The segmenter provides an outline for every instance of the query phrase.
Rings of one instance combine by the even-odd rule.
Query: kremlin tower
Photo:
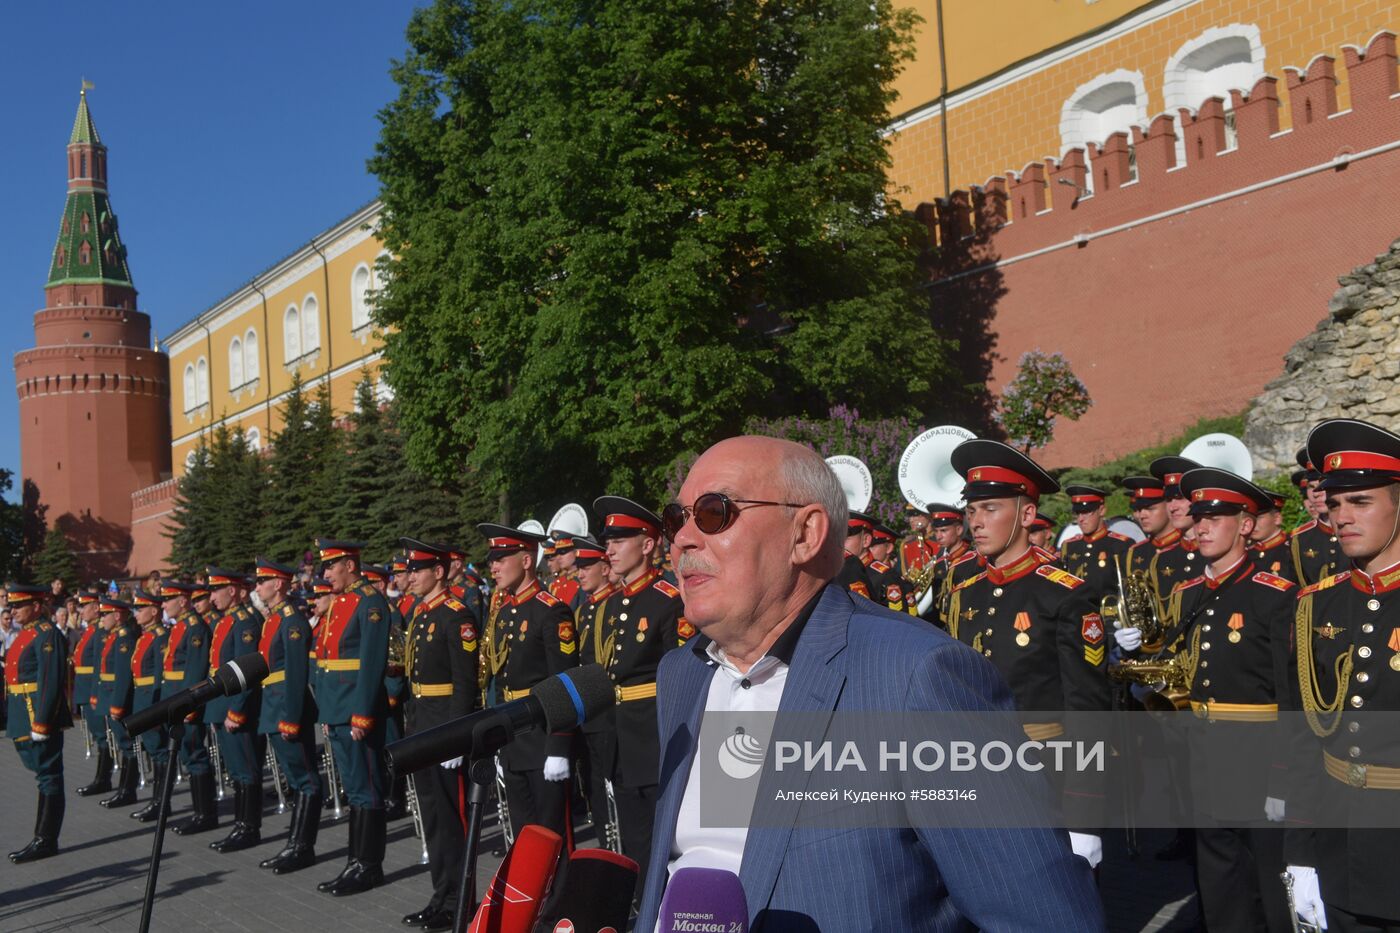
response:
[[[108,192],[108,157],[91,117],[84,88],[67,150],[67,196],[45,288],[46,307],[34,315],[35,346],[15,355],[25,502],[36,500],[45,508],[44,523],[67,534],[86,577],[112,577],[124,574],[131,548],[132,492],[170,477],[170,457],[168,361],[165,354],[153,349],[149,316],[137,310],[137,296]]]

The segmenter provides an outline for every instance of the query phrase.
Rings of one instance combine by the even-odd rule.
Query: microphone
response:
[[[749,911],[743,886],[737,875],[727,870],[697,867],[685,867],[676,871],[667,884],[659,912],[657,933],[676,933],[693,930],[723,930],[727,933],[746,933],[749,929]]]
[[[260,684],[269,674],[267,662],[259,652],[252,652],[225,663],[208,679],[160,701],[148,708],[130,714],[120,721],[130,735],[137,735],[157,726],[173,724],[184,719],[189,713],[216,698],[239,694]]]
[[[526,697],[461,717],[403,738],[387,747],[385,754],[395,774],[408,774],[455,757],[479,758],[491,755],[521,734],[539,727],[551,733],[573,729],[615,704],[615,693],[612,681],[599,664],[589,664],[541,681]]]
[[[561,866],[561,879],[556,884],[535,925],[534,933],[617,933],[627,928],[633,894],[639,873],[639,865],[630,858],[606,849],[576,849]]]
[[[542,826],[532,824],[524,826],[498,869],[470,926],[467,933],[531,933],[536,918],[552,883],[563,841],[560,835]]]

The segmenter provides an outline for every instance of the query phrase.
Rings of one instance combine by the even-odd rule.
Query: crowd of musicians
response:
[[[449,929],[464,852],[464,761],[449,760],[408,780],[387,773],[382,749],[396,738],[529,693],[542,680],[580,664],[601,663],[615,683],[616,707],[575,733],[529,733],[494,760],[501,829],[541,823],[567,838],[591,819],[598,841],[647,865],[658,786],[657,665],[694,635],[667,558],[667,541],[716,502],[672,503],[659,514],[623,497],[596,499],[597,537],[482,524],[489,580],[476,575],[460,547],[406,538],[386,567],[365,564],[358,542],[318,539],[318,578],[303,586],[294,567],[261,557],[249,572],[213,566],[191,583],[171,580],[123,599],[93,592],[79,596],[80,625],[65,635],[49,620],[48,589],[11,584],[7,604],[21,630],[5,660],[9,734],[40,790],[34,838],[9,858],[19,863],[55,855],[64,814],[63,731],[78,722],[96,755],[96,776],[76,793],[145,822],[156,818],[153,790],[173,766],[188,776],[188,812],[177,813],[176,834],[226,831],[209,848],[229,853],[261,846],[268,773],[291,812],[287,842],[259,865],[279,875],[311,867],[325,811],[348,806],[349,855],[341,873],[317,886],[333,896],[356,894],[382,883],[387,822],[409,812],[427,849],[433,892],[426,907],[403,921],[429,929]],[[1146,475],[1122,479],[1142,541],[1108,530],[1104,488],[1067,486],[1078,533],[1056,551],[1054,527],[1037,508],[1060,484],[1031,459],[998,441],[970,439],[952,451],[952,465],[965,481],[961,503],[909,503],[904,537],[869,513],[849,511],[841,583],[850,591],[947,633],[988,658],[1009,684],[1030,740],[1064,735],[1066,712],[1149,709],[1170,677],[1111,678],[1141,661],[1177,671],[1175,705],[1237,737],[1238,754],[1207,761],[1187,747],[1173,748],[1170,781],[1191,783],[1191,806],[1210,816],[1212,827],[1181,831],[1158,857],[1194,859],[1202,924],[1211,931],[1290,930],[1294,912],[1334,930],[1400,930],[1400,888],[1387,877],[1396,831],[1318,828],[1308,818],[1318,799],[1341,800],[1363,813],[1400,787],[1400,736],[1368,732],[1361,712],[1400,706],[1400,435],[1342,418],[1313,428],[1293,479],[1311,520],[1290,531],[1281,526],[1285,499],[1236,474],[1173,456],[1155,460]],[[179,728],[128,736],[122,720],[253,650],[262,653],[271,672],[260,688],[205,705]],[[1269,756],[1252,754],[1251,734],[1284,710],[1303,710],[1317,729],[1316,769],[1270,776]],[[1092,826],[1107,798],[1099,775],[1066,776],[1062,798],[1075,826]],[[1094,867],[1103,858],[1100,834],[1071,831],[1072,850]],[[1149,612],[1126,613],[1125,588],[1147,594]],[[221,822],[218,801],[231,787],[233,823]],[[1268,794],[1242,801],[1232,788],[1264,786]]]

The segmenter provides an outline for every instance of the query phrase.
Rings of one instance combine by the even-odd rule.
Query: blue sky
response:
[[[254,0],[232,4],[185,2],[71,2],[0,5],[0,280],[6,284],[0,295],[0,342],[7,360],[33,344],[32,314],[43,306],[43,286],[66,192],[65,152],[83,77],[96,85],[88,97],[95,124],[109,150],[109,189],[139,297],[159,336],[170,332],[323,229],[377,195],[376,181],[364,168],[378,134],[377,111],[395,95],[388,64],[405,51],[404,30],[413,9],[428,0]],[[0,395],[0,466],[19,475],[20,449],[12,364]]]

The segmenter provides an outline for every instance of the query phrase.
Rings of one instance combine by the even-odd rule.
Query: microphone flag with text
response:
[[[524,826],[497,871],[469,928],[467,933],[531,933],[555,876],[560,853],[564,844],[561,836],[544,827],[532,824]]]
[[[671,876],[663,894],[656,931],[660,933],[695,930],[723,930],[727,933],[745,933],[749,928],[749,913],[743,885],[735,873],[720,868],[686,867],[678,870]]]

